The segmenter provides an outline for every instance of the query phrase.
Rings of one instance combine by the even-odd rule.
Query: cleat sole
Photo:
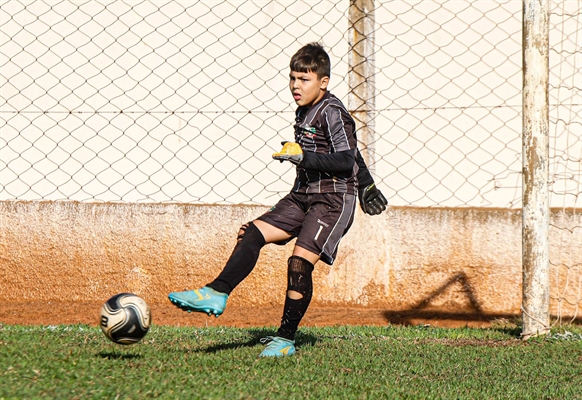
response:
[[[173,305],[189,313],[194,312],[204,313],[209,316],[213,315],[217,317],[221,315],[226,304],[220,304],[221,300],[226,303],[226,295],[224,295],[224,298],[216,300],[218,303],[215,309],[214,304],[204,301],[200,304],[197,303],[198,300],[202,300],[201,295],[199,291],[194,291],[200,298],[198,299],[193,296],[192,295],[194,303],[192,303],[187,299],[182,299],[182,294],[177,294],[176,298],[172,292],[168,297],[168,298]],[[206,293],[204,300],[210,300],[210,295]]]
[[[222,313],[220,313],[215,310],[205,309],[201,310],[191,306],[189,304],[181,302],[178,300],[170,299],[172,303],[173,304],[184,311],[190,313],[194,311],[197,312],[201,312],[205,313],[209,316],[210,316],[214,315],[217,319]]]

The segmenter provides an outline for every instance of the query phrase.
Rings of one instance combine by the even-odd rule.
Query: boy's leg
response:
[[[260,355],[262,357],[268,357],[287,356],[295,353],[294,339],[300,322],[308,308],[313,293],[312,274],[314,268],[314,264],[319,257],[313,253],[308,252],[307,250],[296,247],[293,255],[288,259],[287,291],[287,295],[285,299],[283,315],[281,323],[275,337],[268,337],[264,342],[268,343],[267,346]],[[296,255],[298,253],[306,257],[306,258]]]
[[[313,293],[312,274],[314,267],[313,263],[302,257],[294,255],[288,259],[287,288],[287,294],[285,300],[283,315],[281,323],[276,335],[293,341],[299,325],[309,306]]]
[[[265,222],[259,220],[255,220],[241,227],[235,248],[225,266],[219,275],[210,283],[207,286],[219,292],[229,294],[251,273],[255,266],[262,248],[266,244],[284,240],[288,240],[291,236],[286,232]]]
[[[262,221],[254,221],[241,227],[235,248],[222,271],[215,280],[199,290],[190,290],[170,293],[168,297],[173,304],[186,311],[204,312],[209,315],[213,314],[218,317],[224,310],[228,296],[235,287],[250,274],[257,262],[261,248],[267,243],[290,239],[291,235],[282,230]]]
[[[330,265],[333,263],[341,239],[349,229],[353,220],[356,199],[354,195],[331,194],[314,195],[308,207],[302,227],[297,239],[293,255],[288,262],[288,288],[281,325],[276,335],[268,345],[261,355],[270,357],[275,356],[291,355],[295,352],[294,339],[299,324],[308,308],[312,295],[312,275],[313,267],[319,259]]]

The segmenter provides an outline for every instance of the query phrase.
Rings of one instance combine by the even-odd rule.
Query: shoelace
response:
[[[271,336],[266,336],[268,337],[261,338],[260,341],[261,344],[268,344],[274,342],[275,337]]]

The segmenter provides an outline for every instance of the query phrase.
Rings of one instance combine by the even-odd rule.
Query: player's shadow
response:
[[[446,320],[460,322],[491,322],[495,320],[514,320],[518,316],[511,314],[505,314],[499,313],[493,314],[484,312],[479,301],[475,290],[464,272],[460,272],[455,274],[436,289],[429,293],[412,307],[406,310],[390,311],[386,311],[383,313],[387,321],[393,324],[410,325],[414,325],[421,321],[429,322],[431,320]],[[456,311],[447,311],[430,309],[430,306],[433,301],[455,285],[461,285],[461,290],[466,296],[468,303],[464,310]]]
[[[260,339],[270,336],[275,336],[276,332],[272,329],[266,328],[253,328],[246,330],[250,336],[243,341],[224,343],[220,343],[204,348],[196,350],[197,352],[214,353],[220,351],[245,347],[253,347],[260,344]],[[317,339],[315,336],[298,332],[295,341],[297,347],[316,344]]]

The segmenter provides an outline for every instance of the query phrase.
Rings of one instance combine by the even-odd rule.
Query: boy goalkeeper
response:
[[[288,260],[287,291],[281,323],[276,335],[260,340],[267,345],[260,355],[266,357],[291,355],[295,353],[295,335],[300,322],[308,308],[312,295],[312,272],[319,259],[332,266],[340,242],[352,224],[358,195],[363,212],[373,215],[379,214],[386,209],[387,201],[375,185],[358,150],[354,121],[340,100],[327,90],[331,73],[330,58],[319,43],[310,43],[299,50],[290,60],[289,88],[297,105],[295,121],[295,142],[283,142],[283,149],[278,153],[273,154],[273,158],[282,162],[288,161],[296,165],[296,178],[291,191],[266,213],[241,227],[235,247],[223,270],[212,282],[197,290],[170,293],[168,297],[172,303],[186,311],[202,312],[218,316],[223,313],[229,295],[253,270],[262,247],[269,243],[284,244],[297,237],[292,255]]]

